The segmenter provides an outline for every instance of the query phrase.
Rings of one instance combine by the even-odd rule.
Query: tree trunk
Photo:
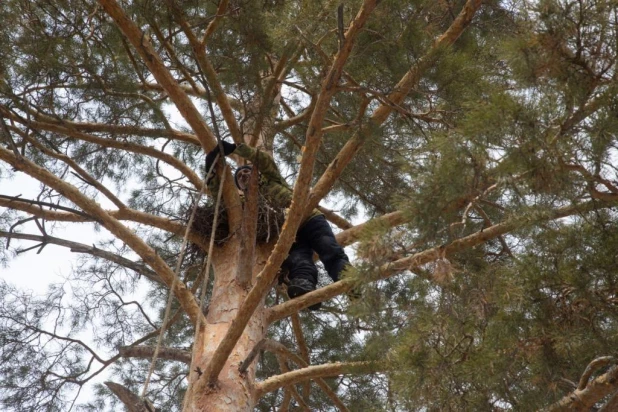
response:
[[[204,378],[199,376],[228,329],[249,289],[243,289],[236,279],[238,261],[239,243],[235,238],[213,252],[213,265],[215,273],[214,287],[207,317],[207,324],[202,327],[194,345],[194,362],[190,376],[191,383]],[[254,346],[264,338],[266,327],[262,304],[255,312],[220,374],[217,386],[201,393],[187,392],[187,411],[252,411],[255,403],[252,394],[255,371],[255,363],[250,366],[245,375],[240,375],[238,368]],[[261,245],[257,244],[253,266],[253,280],[265,264],[273,245]]]

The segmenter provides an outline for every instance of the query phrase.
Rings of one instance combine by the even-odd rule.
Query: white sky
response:
[[[11,258],[7,268],[0,268],[0,278],[25,290],[31,290],[37,294],[43,294],[50,283],[60,282],[70,273],[71,265],[77,258],[78,254],[70,252],[69,248],[49,244],[37,255],[37,248]],[[95,233],[91,224],[61,224],[55,223],[56,231],[48,231],[50,235],[75,241],[89,245],[93,244],[101,233]],[[39,191],[39,183],[22,173],[16,173],[12,179],[2,181],[1,194],[11,196],[20,195],[26,199],[35,199]],[[16,227],[17,232],[40,235],[41,233],[33,222]],[[11,239],[11,251],[18,245],[21,249],[36,245],[36,242]],[[6,242],[6,238],[0,238],[1,242]]]

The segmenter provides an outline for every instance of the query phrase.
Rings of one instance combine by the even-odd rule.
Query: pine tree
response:
[[[0,262],[9,266],[14,255],[52,247],[68,248],[80,256],[66,284],[50,286],[47,296],[37,297],[0,282],[0,391],[4,410],[240,410],[588,410],[593,407],[612,410],[618,402],[616,339],[618,196],[617,4],[611,1],[438,1],[321,0],[205,1],[4,1],[0,3],[0,182],[22,173],[41,183],[40,195],[31,200],[0,189]],[[339,243],[353,247],[353,268],[337,283],[322,281],[318,290],[290,300],[277,277],[302,221],[317,207],[336,228]],[[241,197],[233,182],[232,167],[245,161],[233,156],[217,170],[221,191],[208,190],[204,156],[222,141],[248,144],[271,154],[295,191],[289,209],[275,210],[262,206],[255,190]],[[61,237],[57,223],[100,230],[102,240],[95,245]],[[110,377],[90,399],[74,406],[77,393],[103,373]],[[319,312],[305,309],[323,301]]]

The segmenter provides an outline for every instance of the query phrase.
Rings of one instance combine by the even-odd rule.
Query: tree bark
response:
[[[252,382],[255,376],[255,365],[251,365],[243,375],[239,371],[239,366],[256,344],[264,338],[266,327],[263,311],[263,300],[259,305],[240,338],[225,362],[216,385],[204,385],[206,377],[203,372],[207,364],[211,359],[235,317],[241,304],[249,292],[241,286],[236,277],[239,243],[237,239],[233,239],[221,247],[215,249],[212,256],[215,275],[214,286],[205,325],[202,325],[194,344],[195,360],[189,375],[190,388],[186,396],[186,411],[252,411],[254,406]],[[253,265],[253,282],[264,266],[272,248],[272,244],[266,245],[257,244]]]

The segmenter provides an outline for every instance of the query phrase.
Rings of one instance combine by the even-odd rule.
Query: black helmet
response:
[[[240,173],[245,170],[249,170],[251,173],[252,167],[253,166],[247,165],[243,165],[245,166],[238,167],[235,172],[234,177],[234,181],[237,188],[241,190],[245,190],[247,188],[243,188],[240,186],[238,178]]]

